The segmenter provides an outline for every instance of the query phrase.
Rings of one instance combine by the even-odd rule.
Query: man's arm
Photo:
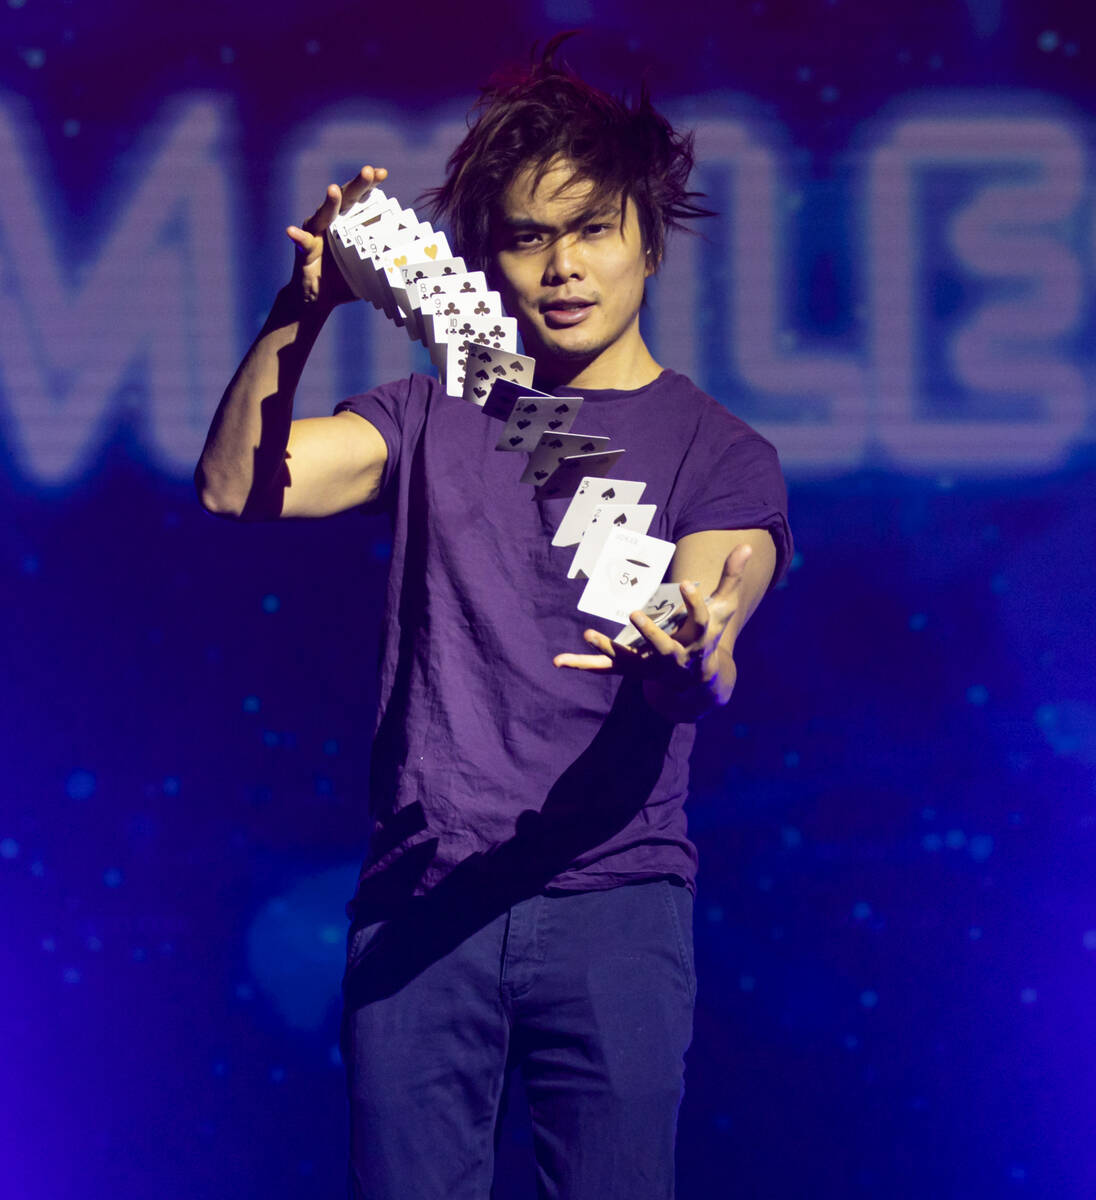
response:
[[[366,194],[388,172],[367,166],[342,189],[331,184],[323,203],[304,225],[286,229],[297,251],[292,280],[277,296],[271,314],[228,386],[215,415],[195,473],[195,485],[202,504],[209,512],[252,521],[285,516],[324,516],[375,498],[387,457],[386,443],[372,424],[353,413],[293,422],[293,398],[309,353],[328,315],[337,305],[354,299],[325,246],[325,232],[336,215]]]
[[[771,536],[765,529],[727,531],[703,531],[685,536],[678,544],[670,571],[671,580],[679,583],[689,617],[673,636],[663,631],[639,611],[630,617],[646,641],[636,648],[620,647],[599,631],[586,630],[583,637],[599,654],[557,654],[555,666],[622,674],[642,681],[648,702],[671,721],[694,720],[728,701],[737,678],[733,651],[737,637],[766,592],[775,570],[776,552]]]

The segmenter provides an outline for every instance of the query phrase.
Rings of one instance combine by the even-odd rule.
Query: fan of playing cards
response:
[[[329,228],[328,244],[352,292],[382,310],[428,350],[448,395],[464,399],[505,424],[495,450],[531,453],[520,482],[533,486],[537,499],[572,499],[551,543],[558,547],[577,547],[567,577],[588,580],[576,607],[581,611],[625,624],[614,640],[624,646],[643,640],[628,615],[640,608],[663,630],[674,632],[686,618],[678,585],[661,581],[674,552],[674,543],[646,536],[657,506],[639,503],[645,483],[606,478],[624,450],[608,448],[608,437],[577,434],[571,430],[583,400],[579,397],[557,397],[532,388],[535,360],[517,352],[517,323],[503,312],[499,292],[488,290],[483,271],[468,272],[462,258],[452,256],[446,236],[378,188],[338,216]]]

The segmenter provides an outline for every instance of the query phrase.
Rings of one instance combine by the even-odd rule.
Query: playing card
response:
[[[485,370],[482,375],[488,380],[489,391],[482,405],[483,412],[487,415],[504,421],[508,420],[518,400],[525,396],[548,400],[555,399],[550,393],[541,392],[537,389],[505,379],[497,379],[490,384],[490,377]]]
[[[573,557],[568,573],[568,578],[585,578],[589,576],[609,535],[614,529],[626,528],[645,535],[657,510],[654,504],[623,505],[615,503],[596,507]]]
[[[447,365],[447,377],[449,394],[463,395],[466,400],[478,406],[483,406],[493,382],[502,380],[526,386],[532,383],[536,360],[512,351],[471,342],[451,343]],[[454,391],[454,386],[463,390]]]
[[[626,529],[616,528],[609,534],[577,606],[580,611],[622,624],[628,621],[630,613],[642,608],[651,598],[662,579],[675,551],[675,544]]]
[[[562,434],[548,433],[542,435],[533,451],[528,465],[519,482],[539,486],[547,480],[565,458],[607,450],[609,437],[566,433]]]
[[[471,325],[475,331],[472,341],[465,341],[463,332],[455,331],[450,338],[449,330],[435,330],[435,335],[439,338],[434,350],[445,352],[444,376],[448,395],[467,396],[466,366],[470,362],[474,365],[483,353],[507,354],[516,359],[521,358],[514,350],[517,340],[516,320],[508,317],[490,318],[461,321],[461,326]],[[467,347],[473,347],[473,358],[469,360]]]
[[[349,249],[353,244],[351,229],[355,225],[377,220],[383,211],[394,205],[397,212],[400,206],[394,197],[390,198],[379,188],[372,188],[363,198],[353,204],[344,212],[337,215],[329,226],[330,232],[337,236],[341,245]]]
[[[446,360],[446,342],[454,340],[474,340],[478,332],[487,333],[490,345],[496,341],[505,346],[504,333],[512,324],[516,344],[516,322],[511,318],[504,318],[500,297],[496,291],[462,296],[434,296],[427,302],[433,308],[442,309],[438,314],[424,308],[418,313],[424,332],[424,341],[436,365],[443,366]],[[485,329],[478,328],[482,319],[490,318]]]
[[[660,584],[642,610],[660,629],[672,635],[683,625],[688,615],[677,582]],[[644,637],[630,621],[613,639],[615,643],[624,646],[635,646],[645,641]]]
[[[592,477],[587,476],[581,480],[552,540],[552,546],[564,547],[578,544],[595,508],[599,505],[612,503],[627,504],[637,504],[643,494],[646,484],[641,482]]]
[[[544,433],[566,433],[572,425],[583,402],[580,397],[546,397],[528,394],[522,396],[516,403],[496,445],[496,449],[502,451],[532,451]]]
[[[406,309],[401,302],[401,310],[406,316],[419,307],[419,283],[433,279],[467,274],[464,258],[458,257],[411,264],[401,269],[403,287],[406,291]]]
[[[546,482],[536,489],[534,500],[548,500],[572,497],[582,479],[587,476],[606,476],[623,453],[624,449],[606,451],[568,456],[563,460]]]
[[[417,263],[452,258],[445,233],[434,231],[429,222],[421,222],[414,231],[411,239],[398,243],[373,262],[379,275],[384,275],[383,306],[387,315],[402,325],[405,319],[396,302],[398,292],[406,302],[407,294],[403,281],[402,270]]]
[[[421,223],[412,209],[404,209],[397,212],[383,211],[378,221],[349,225],[348,231],[353,246],[345,252],[345,260],[354,280],[348,279],[356,293],[387,312],[392,303],[387,281],[377,274],[381,257],[412,238]]]

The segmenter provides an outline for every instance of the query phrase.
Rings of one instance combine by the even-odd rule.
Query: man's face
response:
[[[562,162],[550,168],[535,187],[532,168],[519,173],[504,193],[493,231],[494,275],[507,310],[517,318],[525,349],[538,360],[538,371],[559,382],[580,381],[590,387],[634,387],[650,380],[634,378],[639,361],[651,361],[639,335],[638,318],[645,281],[654,271],[644,247],[635,206],[615,200],[600,208],[590,208],[591,183],[578,180],[559,190],[572,174],[568,164]]]

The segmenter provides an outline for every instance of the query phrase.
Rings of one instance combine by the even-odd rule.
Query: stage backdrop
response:
[[[389,190],[409,202],[438,179],[479,81],[554,30],[585,27],[569,58],[603,86],[634,89],[643,75],[673,118],[696,127],[700,184],[720,215],[672,245],[643,319],[654,351],[776,442],[788,473],[798,555],[741,640],[740,686],[729,708],[703,723],[690,812],[702,866],[697,909],[699,1001],[680,1131],[680,1197],[1081,1198],[1095,1195],[1096,986],[1094,592],[1094,95],[1096,28],[1078,0],[761,0],[714,9],[590,0],[445,5],[151,4],[6,0],[0,102],[0,484],[8,513],[0,539],[5,599],[0,962],[0,1193],[23,1200],[337,1196],[345,1141],[336,1011],[347,899],[362,850],[379,608],[390,543],[383,522],[353,513],[321,523],[239,528],[201,513],[188,482],[211,411],[291,262],[284,230],[365,160],[390,168]],[[301,385],[301,412],[325,414],[339,397],[422,364],[390,324],[358,304],[333,319]],[[498,1168],[500,1200],[532,1196],[528,1127],[510,1119]]]

